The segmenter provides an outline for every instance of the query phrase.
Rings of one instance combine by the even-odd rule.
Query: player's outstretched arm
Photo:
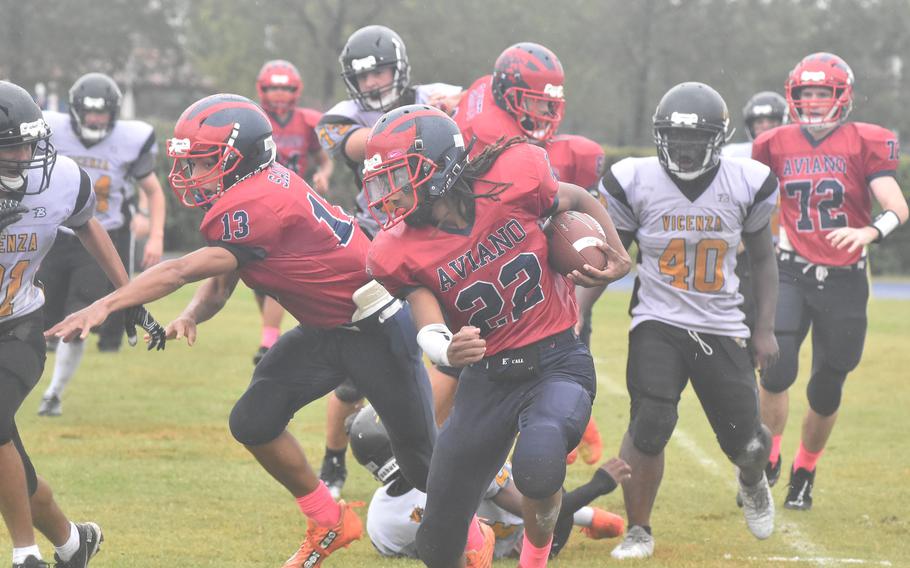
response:
[[[188,283],[235,271],[238,267],[237,259],[232,253],[222,247],[205,247],[178,259],[167,261],[150,268],[128,283],[83,309],[72,314],[46,332],[46,336],[54,336],[67,340],[78,336],[85,340],[91,328],[103,322],[111,312],[139,305],[162,298]]]
[[[754,364],[762,371],[777,362],[779,355],[778,345],[774,333],[775,317],[779,285],[777,264],[770,225],[769,223],[760,231],[753,233],[743,233],[742,238],[751,261],[756,305],[756,319],[751,344],[753,352]]]
[[[586,274],[576,271],[569,276],[575,283],[587,287],[603,286],[625,276],[630,270],[632,265],[631,260],[617,232],[611,217],[601,203],[586,190],[574,184],[560,182],[558,193],[558,203],[557,212],[572,210],[588,214],[598,221],[606,236],[606,243],[600,247],[608,257],[608,264],[605,270],[600,270],[590,267]]]

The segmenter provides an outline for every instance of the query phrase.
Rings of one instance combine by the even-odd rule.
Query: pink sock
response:
[[[821,456],[824,450],[823,449],[817,453],[813,453],[806,450],[801,441],[795,458],[793,464],[794,470],[802,468],[810,472],[814,471],[817,463]]]
[[[260,343],[262,347],[271,348],[275,344],[279,337],[281,332],[279,328],[275,327],[264,327],[262,328],[261,341]]]
[[[314,521],[318,525],[324,527],[333,527],[339,522],[341,515],[341,509],[338,503],[334,501],[326,485],[320,480],[318,487],[310,493],[296,499],[298,505],[303,514]]]
[[[547,562],[552,543],[552,535],[548,542],[545,546],[538,548],[531,543],[527,536],[527,532],[525,532],[519,562],[520,568],[543,568],[547,566]]]
[[[465,551],[480,550],[483,546],[484,541],[482,532],[479,523],[481,522],[475,514],[469,525],[467,541]]]
[[[771,451],[769,456],[769,460],[771,463],[775,463],[779,460],[781,451],[782,435],[778,435],[776,436],[772,436]]]

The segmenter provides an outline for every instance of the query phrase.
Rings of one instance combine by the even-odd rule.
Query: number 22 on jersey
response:
[[[697,242],[693,259],[687,258],[687,244],[684,238],[672,238],[659,259],[659,267],[661,274],[671,277],[670,284],[676,288],[687,291],[694,288],[697,292],[711,293],[720,291],[724,284],[723,262],[728,248],[727,242],[722,239],[703,239]],[[694,277],[689,278],[694,272]]]

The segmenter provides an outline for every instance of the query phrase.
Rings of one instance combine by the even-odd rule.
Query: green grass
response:
[[[277,567],[296,549],[306,526],[292,499],[231,437],[226,422],[233,403],[246,387],[259,331],[254,301],[246,289],[240,289],[222,314],[201,327],[197,346],[173,343],[162,354],[126,349],[115,355],[97,354],[93,339],[79,373],[66,396],[62,418],[41,420],[34,414],[53,367],[50,358],[42,382],[24,404],[16,420],[38,471],[50,482],[63,509],[76,520],[93,519],[103,526],[107,541],[92,567]],[[870,304],[870,329],[863,364],[848,380],[840,420],[818,471],[815,510],[805,514],[781,508],[786,478],[774,491],[778,509],[778,531],[769,541],[759,542],[749,535],[734,501],[733,476],[690,389],[680,407],[679,433],[669,445],[666,473],[653,518],[657,547],[654,560],[627,565],[661,567],[801,566],[809,564],[775,561],[774,557],[812,556],[864,560],[870,565],[910,566],[910,460],[907,449],[910,361],[910,302],[878,300]],[[595,351],[601,388],[594,409],[608,452],[616,452],[627,421],[628,403],[624,385],[628,293],[607,293],[596,309]],[[290,426],[317,466],[323,451],[324,405],[321,401],[300,411]],[[615,541],[591,541],[576,533],[555,565],[569,567],[605,566]],[[418,566],[418,562],[381,560],[366,539],[327,560],[327,566]],[[790,426],[783,442],[786,466],[796,449],[798,426],[805,408],[805,372],[793,390]],[[349,499],[368,500],[377,485],[349,456],[350,476],[344,492]],[[189,290],[153,305],[153,311],[163,322],[176,315],[190,296]],[[587,480],[594,469],[580,462],[569,468],[569,487]],[[597,501],[599,506],[622,512],[621,490]],[[9,539],[0,530],[0,555],[9,553]],[[45,556],[53,554],[49,543],[40,541]],[[496,565],[515,566],[514,559]]]

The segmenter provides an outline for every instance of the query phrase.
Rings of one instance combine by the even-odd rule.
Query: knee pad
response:
[[[555,424],[533,424],[521,430],[512,458],[512,472],[516,487],[523,495],[533,499],[543,499],[551,496],[561,489],[566,473],[566,455],[569,450],[569,435]]]
[[[841,401],[843,385],[846,379],[847,371],[837,370],[823,364],[819,369],[813,372],[807,386],[807,396],[811,409],[822,416],[830,416],[838,410]]]
[[[771,444],[771,436],[770,432],[766,426],[760,425],[759,430],[744,445],[731,455],[728,454],[734,464],[742,470],[752,472],[763,469],[767,463],[770,452]]]
[[[638,450],[647,455],[656,456],[664,449],[672,434],[678,419],[676,404],[672,402],[646,398],[636,405],[633,414],[629,429],[633,443]]]
[[[796,380],[798,373],[799,346],[796,334],[781,334],[777,336],[779,348],[779,360],[772,366],[762,373],[760,381],[762,388],[773,393],[780,393],[786,391]]]
[[[231,432],[235,439],[242,444],[249,446],[261,445],[270,442],[276,438],[283,432],[291,418],[291,414],[288,410],[288,401],[291,395],[275,384],[264,381],[253,384],[235,404],[230,414],[229,423]]]
[[[351,380],[346,380],[335,388],[334,393],[338,399],[347,404],[354,404],[363,398],[363,396]]]

